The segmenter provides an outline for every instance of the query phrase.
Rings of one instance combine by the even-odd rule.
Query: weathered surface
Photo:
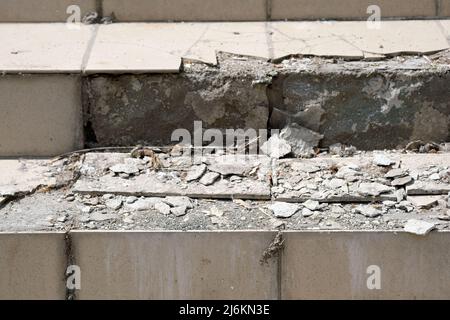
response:
[[[58,171],[58,168],[61,168],[61,162],[52,162],[48,160],[27,160],[5,159],[0,161],[0,206],[2,198],[22,196],[33,192],[40,187],[52,188],[65,183],[71,178],[71,173]]]
[[[450,91],[449,87],[450,75],[448,66],[432,67],[423,59],[410,59],[405,61],[395,60],[380,62],[331,62],[311,60],[294,61],[288,62],[273,85],[272,102],[274,109],[271,120],[272,127],[281,129],[287,123],[295,123],[323,134],[322,146],[329,146],[335,143],[344,143],[353,145],[363,150],[403,147],[410,141],[418,139],[429,141],[444,142],[450,140],[450,113],[449,102]]]
[[[194,64],[191,69],[186,65],[183,73],[175,75],[166,74],[158,75],[139,75],[97,76],[86,79],[84,84],[85,96],[85,125],[90,131],[90,143],[105,146],[121,146],[134,145],[138,143],[152,145],[166,145],[172,143],[172,133],[177,129],[185,129],[189,131],[193,140],[194,121],[201,121],[203,129],[211,128],[218,129],[266,129],[269,107],[264,84],[252,83],[257,79],[265,76],[264,70],[259,70],[259,61],[253,61],[239,68],[229,69],[225,67],[215,68]],[[175,142],[179,140],[177,135]]]
[[[153,170],[146,159],[132,159],[128,154],[88,153],[81,169],[82,176],[74,186],[74,192],[88,194],[112,194],[146,196],[186,196],[196,198],[217,198],[270,199],[269,169],[270,165],[269,158],[264,156],[255,156],[233,155],[205,157],[201,161],[208,166],[208,170],[199,181],[186,180],[187,175],[193,167],[192,159],[188,157],[167,157],[166,153],[158,156],[162,161],[162,169]],[[118,175],[110,169],[125,165],[130,159],[139,162],[136,166],[140,170],[132,175]],[[214,175],[214,179],[210,179],[204,180],[209,175]]]
[[[292,58],[277,64],[250,58],[239,58],[226,54],[218,54],[219,63],[216,67],[194,63],[185,63],[181,73],[174,75],[104,75],[87,77],[84,82],[84,92],[85,126],[89,145],[114,146],[142,144],[161,145],[172,142],[172,133],[177,129],[186,129],[191,133],[192,143],[194,121],[201,121],[203,130],[213,128],[223,132],[227,129],[267,129],[267,124],[274,129],[282,129],[285,125],[294,123],[324,136],[320,143],[320,147],[327,147],[336,143],[342,143],[366,150],[403,147],[412,140],[443,142],[450,140],[450,90],[448,86],[450,79],[448,51],[433,58],[403,58],[381,61],[339,61],[327,59]],[[205,145],[214,139],[210,136],[202,140]]]

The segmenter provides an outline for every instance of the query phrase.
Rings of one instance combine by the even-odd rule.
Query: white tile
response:
[[[83,62],[83,58],[94,30],[94,26],[78,25],[70,25],[73,27],[78,27],[78,29],[70,29],[67,24],[61,23],[51,23],[15,24],[8,23],[4,24],[0,24],[0,43],[2,44],[0,48],[0,72],[25,72],[29,73],[36,72],[52,73],[63,72],[79,73]]]

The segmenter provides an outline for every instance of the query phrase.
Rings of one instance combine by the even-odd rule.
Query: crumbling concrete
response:
[[[450,140],[449,86],[450,71],[448,52],[427,58],[421,57],[401,57],[380,61],[349,61],[326,59],[294,58],[285,60],[278,64],[250,58],[241,58],[226,54],[220,54],[218,67],[186,62],[183,71],[176,75],[102,75],[86,77],[84,81],[84,92],[85,126],[88,145],[119,146],[140,144],[161,145],[172,143],[172,133],[177,129],[186,129],[193,135],[194,120],[202,121],[203,129],[212,128],[221,130],[237,128],[244,129],[283,129],[286,125],[293,124],[309,129],[323,136],[319,147],[328,147],[336,143],[351,145],[363,150],[404,147],[412,140],[443,142]]]
[[[193,135],[194,121],[201,121],[203,129],[211,128],[218,129],[266,129],[269,112],[269,106],[265,83],[257,83],[257,79],[264,78],[265,74],[258,61],[252,61],[247,67],[233,68],[215,68],[200,64],[185,65],[184,73],[173,75],[169,74],[147,75],[100,75],[86,78],[84,83],[85,99],[85,126],[90,136],[89,145],[113,146],[126,146],[138,144],[155,145],[167,145],[172,143],[172,133],[177,129],[186,129]]]
[[[272,127],[282,129],[286,124],[295,123],[323,134],[322,146],[329,146],[335,143],[345,143],[363,150],[404,147],[410,141],[420,139],[439,142],[449,141],[450,137],[449,87],[450,75],[448,65],[434,66],[422,58],[403,58],[380,62],[343,62],[319,61],[315,59],[289,60],[271,85],[273,89],[271,105],[274,109],[271,119]]]

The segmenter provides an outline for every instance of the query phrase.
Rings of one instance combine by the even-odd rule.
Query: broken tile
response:
[[[118,199],[110,199],[105,202],[106,207],[111,209],[114,210],[119,210],[122,205],[122,200]]]
[[[404,227],[404,231],[414,234],[423,236],[426,235],[435,228],[435,224],[420,220],[413,219],[409,219],[411,220],[408,220]]]
[[[206,186],[210,186],[210,185],[214,184],[214,183],[218,178],[219,180],[220,175],[219,173],[213,172],[208,172],[201,178],[199,182],[204,185]]]
[[[168,196],[161,200],[164,202],[168,204],[172,207],[184,206],[187,208],[192,209],[193,207],[193,205],[191,199],[187,197],[183,196]]]
[[[361,183],[357,189],[359,194],[363,195],[376,196],[393,191],[393,188],[379,183],[374,182],[371,182],[367,183]]]
[[[63,180],[70,177],[65,177],[60,173],[58,177],[48,176],[46,174],[50,169],[48,160],[2,159],[4,160],[0,160],[0,196],[4,197],[6,196],[23,195],[32,192],[37,188],[46,186],[51,187],[64,182]]]
[[[375,165],[382,166],[389,166],[396,163],[395,162],[387,156],[383,154],[375,154],[373,160]]]
[[[382,214],[381,210],[379,210],[374,207],[370,205],[367,205],[365,206],[362,205],[355,208],[355,212],[364,215],[365,217],[374,218],[379,216]]]
[[[392,186],[400,187],[406,185],[412,181],[412,177],[410,176],[404,176],[406,177],[402,177],[394,179],[391,183]]]
[[[170,209],[170,212],[176,216],[179,217],[186,215],[187,211],[188,208],[184,205],[180,206],[174,207]]]
[[[300,208],[297,204],[290,203],[284,202],[276,202],[269,206],[269,208],[277,218],[288,218],[294,215]]]
[[[291,152],[291,147],[287,142],[286,140],[280,138],[278,134],[273,134],[261,147],[261,151],[272,158],[277,159],[281,158],[287,155]]]
[[[427,182],[423,181],[416,181],[412,184],[407,186],[406,189],[408,195],[432,195],[447,194],[450,190],[450,184],[441,183],[430,181]]]
[[[402,169],[393,169],[389,171],[385,174],[386,179],[387,178],[389,178],[393,179],[403,177],[407,175],[408,174],[407,171],[406,171]]]
[[[171,209],[170,206],[162,202],[159,202],[155,204],[154,208],[162,214],[167,215],[169,215],[171,213]]]
[[[286,127],[281,131],[280,136],[283,139],[291,146],[292,152],[296,157],[309,157],[315,154],[314,148],[316,148],[323,137],[323,135],[298,125],[293,124]]]
[[[320,206],[320,203],[318,201],[312,200],[308,200],[303,203],[303,205],[304,207],[312,211],[318,210]]]
[[[409,201],[415,206],[421,209],[429,209],[437,205],[439,200],[442,198],[439,196],[408,196],[407,199]]]
[[[206,171],[207,170],[207,166],[204,164],[200,164],[202,165],[196,165],[191,167],[187,173],[186,177],[186,181],[189,182],[200,179]]]

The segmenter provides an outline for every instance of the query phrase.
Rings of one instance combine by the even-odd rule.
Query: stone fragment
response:
[[[139,173],[139,169],[137,165],[133,163],[127,162],[129,163],[122,163],[114,165],[108,169],[117,174],[126,173],[124,174],[131,175]]]
[[[125,207],[127,209],[134,211],[142,211],[154,209],[156,204],[162,201],[161,200],[160,198],[140,198],[135,201],[136,202],[130,203],[126,202]]]
[[[296,204],[284,202],[276,202],[269,206],[269,208],[277,218],[288,218],[292,216],[298,211],[300,207]]]
[[[107,207],[113,210],[117,210],[121,208],[122,204],[122,200],[118,199],[110,199],[105,202],[106,207]]]
[[[186,177],[186,181],[188,182],[197,180],[201,178],[206,171],[207,170],[207,166],[204,164],[200,164],[202,165],[196,165],[191,167],[187,173]]]
[[[414,181],[414,183],[410,185],[406,186],[406,188],[408,195],[432,195],[447,194],[450,190],[450,184],[446,183],[442,183],[431,181]]]
[[[220,176],[220,174],[216,172],[209,172],[205,174],[204,174],[202,178],[201,178],[199,182],[204,185],[207,186],[212,185]]]
[[[408,200],[405,200],[401,201],[395,206],[399,209],[403,210],[407,212],[410,212],[414,210],[414,208],[411,202],[407,201]]]
[[[308,200],[303,203],[303,205],[304,207],[312,211],[318,210],[320,207],[320,203],[318,201],[312,200]]]
[[[393,191],[393,188],[380,183],[374,182],[367,182],[369,183],[363,182],[365,183],[360,183],[358,190],[358,193],[362,195],[375,196],[377,196],[381,194]]]
[[[185,196],[168,196],[161,200],[172,207],[184,206],[189,209],[191,209],[194,207],[190,198]]]
[[[111,199],[115,196],[112,194],[104,194],[102,197],[103,200],[106,200]]]
[[[404,177],[408,174],[408,172],[402,169],[400,169],[396,168],[398,169],[393,169],[388,172],[385,174],[385,178],[393,179],[397,178]]]
[[[6,203],[7,198],[5,197],[1,197],[0,195],[0,206],[5,203]]]
[[[81,208],[81,212],[84,213],[90,213],[94,210],[93,207],[88,206],[84,206]]]
[[[355,147],[351,146],[347,146],[340,143],[336,143],[330,146],[329,147],[329,153],[332,155],[337,155],[341,157],[349,157],[354,155],[357,151],[357,150]]]
[[[386,167],[396,163],[385,155],[383,154],[375,154],[374,156],[373,163],[379,166],[384,166]]]
[[[336,178],[342,178],[348,180],[353,180],[353,178],[357,179],[356,177],[361,175],[360,169],[358,167],[352,166],[342,166],[342,167],[338,169],[337,173],[335,174]]]
[[[180,206],[179,206],[171,208],[170,211],[173,214],[178,217],[186,215],[188,208],[184,205]]]
[[[334,178],[328,181],[325,181],[324,185],[328,188],[333,189],[333,190],[338,189],[345,185],[346,185],[346,181],[342,179]]]
[[[313,215],[315,213],[309,209],[305,207],[305,208],[302,209],[302,216],[304,217],[308,217]]]
[[[281,137],[277,134],[273,134],[261,147],[261,151],[272,158],[274,158],[278,159],[283,157],[291,153],[292,149],[290,144],[285,140],[280,138]]]
[[[391,208],[395,206],[396,204],[396,202],[394,201],[393,201],[388,200],[384,201],[381,203],[387,207]]]
[[[435,180],[434,181],[440,180],[440,175],[437,173],[435,173],[429,176],[430,181],[431,180]]]
[[[135,203],[138,199],[138,198],[134,196],[130,196],[126,198],[126,202],[127,204],[131,204]]]
[[[135,222],[134,221],[133,219],[129,217],[125,217],[124,219],[123,217],[123,222],[127,224],[131,224]]]
[[[414,234],[423,236],[426,235],[435,228],[435,224],[420,220],[413,219],[409,219],[411,220],[408,220],[404,227],[404,231]]]
[[[399,187],[406,185],[411,182],[412,182],[412,177],[408,176],[406,176],[394,179],[391,183],[392,186]]]
[[[155,204],[154,208],[162,214],[167,215],[169,215],[171,213],[171,209],[170,206],[165,203],[161,202],[159,202]]]
[[[291,147],[293,155],[297,157],[310,157],[316,154],[314,149],[319,145],[319,142],[323,139],[323,135],[316,132],[300,126],[295,124],[287,125],[280,133],[280,138],[285,140]]]
[[[407,193],[405,189],[401,188],[402,189],[397,189],[395,192],[395,194],[397,202],[401,202],[403,200],[407,197]]]
[[[382,213],[382,211],[375,208],[375,207],[369,205],[367,206],[357,206],[359,207],[355,208],[355,212],[364,215],[365,217],[374,218],[380,216]]]
[[[438,200],[442,197],[436,196],[410,196],[406,199],[410,202],[415,206],[421,209],[430,209],[438,204]]]

